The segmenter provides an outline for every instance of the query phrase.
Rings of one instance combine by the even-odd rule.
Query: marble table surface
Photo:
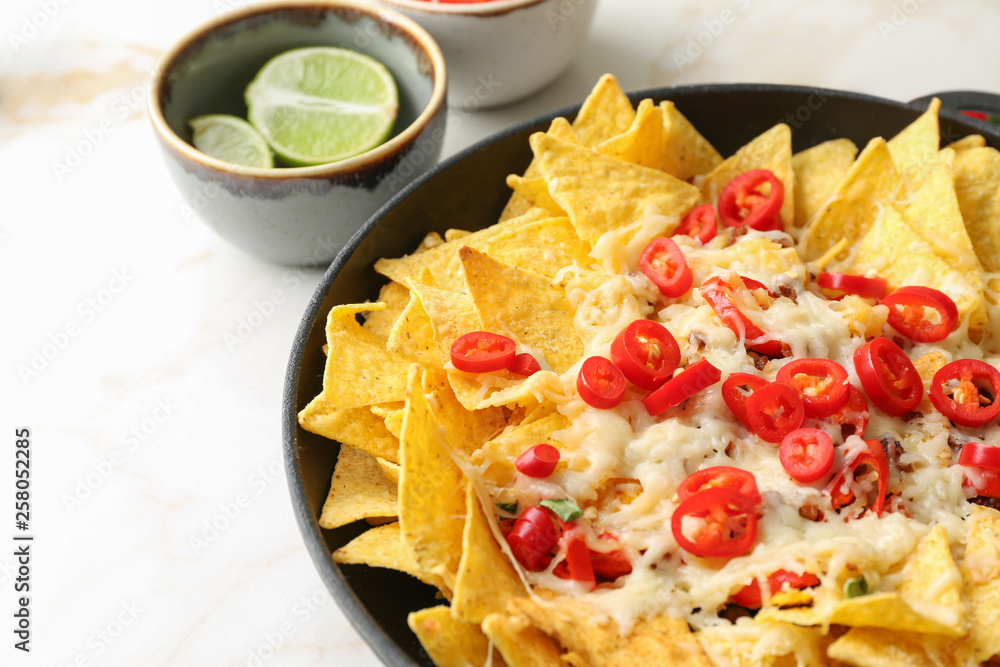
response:
[[[243,1],[6,0],[0,14],[0,274],[9,314],[3,317],[0,388],[3,458],[0,492],[11,528],[0,531],[0,598],[6,623],[0,665],[379,665],[323,588],[295,526],[281,460],[280,399],[291,339],[321,272],[270,265],[243,254],[213,234],[179,196],[162,165],[144,109],[149,71],[158,53],[189,28]],[[544,92],[509,106],[467,114],[446,138],[445,155],[518,121],[581,100],[600,74],[612,71],[626,89],[706,82],[762,82],[808,84],[865,92],[902,100],[950,89],[1000,90],[1000,4],[986,0],[850,0],[815,2],[809,0],[601,0],[585,48],[569,69]],[[14,429],[29,427],[32,441],[31,653],[16,651],[10,630],[19,565],[14,556]]]

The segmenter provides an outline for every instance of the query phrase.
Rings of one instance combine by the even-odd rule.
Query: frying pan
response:
[[[530,120],[494,135],[449,158],[397,195],[364,224],[334,259],[309,303],[295,337],[287,371],[282,409],[284,458],[294,510],[303,538],[320,576],[350,621],[380,659],[392,667],[433,666],[405,622],[408,612],[439,604],[433,589],[404,574],[379,568],[335,564],[329,555],[369,527],[364,521],[330,531],[319,528],[317,518],[327,494],[340,445],[298,427],[295,414],[322,390],[326,315],[333,305],[375,300],[385,279],[371,268],[379,257],[398,257],[411,251],[431,231],[442,233],[449,228],[476,230],[495,223],[511,192],[504,183],[507,174],[524,172],[532,157],[528,142],[531,133],[545,130],[554,116],[573,118],[580,107],[576,105]],[[847,137],[861,148],[874,136],[892,137],[925,110],[931,95],[908,104],[856,93],[809,87],[745,84],[726,84],[651,89],[630,94],[633,105],[645,98],[671,101],[723,155],[730,155],[747,142],[780,121],[792,127],[794,152],[834,138]],[[959,91],[939,94],[944,106],[939,119],[943,145],[972,133],[984,134],[989,145],[1000,149],[1000,127],[958,113],[958,109],[997,113],[1000,98],[984,93]]]

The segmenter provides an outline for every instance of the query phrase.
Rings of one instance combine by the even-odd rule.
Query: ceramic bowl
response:
[[[225,14],[194,29],[163,54],[154,69],[148,110],[170,173],[192,210],[227,241],[260,258],[287,265],[326,265],[374,212],[405,186],[437,163],[445,133],[446,68],[441,51],[427,32],[411,20],[395,12],[353,0],[311,0],[307,2],[264,2]],[[227,113],[246,118],[243,90],[270,57],[303,46],[340,46],[365,53],[384,63],[395,78],[399,96],[399,112],[391,138],[376,148],[352,158],[321,166],[271,169],[242,167],[207,156],[191,146],[191,131],[185,121],[200,114]]]
[[[423,0],[381,0],[383,4],[408,16],[425,27],[440,45],[449,69],[448,105],[472,110],[505,104],[535,92],[556,78],[572,61],[583,45],[597,5],[597,0],[494,0],[490,2],[447,4]]]

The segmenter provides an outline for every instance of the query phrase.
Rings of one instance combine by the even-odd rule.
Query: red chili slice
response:
[[[853,274],[837,273],[824,273],[819,274],[817,278],[818,285],[823,289],[834,290],[847,294],[852,294],[868,298],[881,299],[885,296],[887,288],[887,281],[882,278],[870,278]]]
[[[677,375],[666,382],[658,389],[648,395],[643,401],[648,413],[652,416],[658,415],[717,382],[721,377],[721,371],[714,367],[707,359],[703,358],[686,367]]]
[[[759,231],[784,230],[784,225],[779,215],[784,196],[784,189],[780,180],[770,170],[759,169],[746,172],[732,179],[719,195],[718,210],[721,221],[728,227],[746,226]],[[765,183],[770,183],[770,191],[764,195],[760,190]]]
[[[555,469],[560,459],[560,453],[558,449],[548,443],[542,443],[533,446],[524,451],[515,461],[515,468],[524,475],[535,478],[544,478],[550,476]]]
[[[485,331],[474,331],[458,337],[453,344],[450,351],[451,360],[456,369],[466,372],[475,373],[480,373],[504,370],[510,366],[516,353],[516,342],[509,337]]]
[[[747,412],[750,428],[759,437],[767,442],[775,444],[780,443],[785,435],[800,427],[805,417],[804,404],[798,391],[790,385],[782,382],[773,382],[757,390],[747,399]]]
[[[674,232],[674,235],[685,235],[698,240],[703,244],[707,243],[717,235],[717,219],[714,209],[711,204],[705,204],[694,208],[688,212]]]
[[[784,345],[778,340],[762,340],[768,337],[763,330],[746,316],[733,301],[733,286],[720,276],[707,279],[700,289],[702,295],[725,325],[740,337],[749,348],[771,357],[781,357],[784,353]],[[757,281],[741,276],[742,288],[753,290],[764,290],[773,296],[765,286]]]
[[[662,324],[649,320],[635,320],[619,333],[612,342],[610,348],[611,359],[628,380],[641,389],[648,390],[655,389],[672,376],[680,360],[680,350],[675,338]]]
[[[967,467],[965,469],[966,478],[964,483],[975,491],[975,495],[993,498],[1000,498],[1000,470],[996,470],[987,468]]]
[[[523,376],[529,376],[541,370],[538,360],[531,353],[520,353],[515,356],[508,370],[512,373]]]
[[[824,417],[835,413],[845,406],[850,397],[847,371],[835,361],[817,358],[800,358],[789,362],[780,368],[776,375],[776,380],[790,385],[797,389],[801,395],[806,415],[812,417]]]
[[[560,534],[552,514],[538,506],[533,506],[524,511],[514,524],[506,539],[516,560],[528,571],[540,571],[548,567],[552,557],[550,552],[558,545]]]
[[[752,472],[738,468],[727,466],[716,466],[699,470],[687,477],[677,488],[678,499],[682,501],[704,490],[714,488],[726,488],[737,491],[749,499],[752,505],[758,506],[762,500],[755,477]]]
[[[969,427],[979,427],[996,420],[1000,411],[1000,372],[991,365],[979,360],[971,359],[961,359],[945,365],[934,376],[930,385],[929,396],[934,407],[956,424]]]
[[[1000,447],[991,445],[987,445],[974,442],[969,442],[964,445],[961,451],[958,462],[960,465],[1000,470]]]
[[[824,431],[813,428],[799,428],[785,435],[780,444],[779,459],[786,472],[794,479],[803,484],[809,484],[824,478],[832,468],[835,456],[834,446],[830,437]]]
[[[855,479],[855,473],[862,465],[868,465],[876,472],[878,479],[878,485],[877,496],[870,508],[880,517],[883,510],[888,488],[889,466],[885,452],[879,440],[865,440],[868,449],[858,454],[851,463],[840,470],[831,481],[827,488],[831,495],[832,506],[836,509],[848,505],[855,500],[854,493],[849,489],[848,474],[851,480]]]
[[[590,558],[594,573],[599,577],[613,581],[632,572],[632,565],[626,556],[624,551],[619,545],[617,549],[607,552],[590,551]],[[610,533],[603,533],[598,538],[603,541],[612,541],[618,545],[618,539]]]
[[[595,573],[591,561],[591,555],[585,539],[576,526],[566,526],[563,536],[565,553],[565,562],[568,567],[568,578],[572,580],[587,584],[590,589],[596,587]]]
[[[768,575],[767,579],[772,596],[781,591],[787,582],[789,588],[799,590],[820,585],[820,581],[814,574],[808,573],[797,574],[782,569]],[[762,605],[762,594],[759,582],[756,578],[752,583],[742,589],[730,598],[733,603],[748,609],[759,609]]]
[[[683,253],[674,241],[665,237],[658,237],[647,244],[640,257],[640,269],[657,287],[662,294],[671,298],[681,297],[691,289],[693,279],[691,270]]]
[[[722,386],[722,396],[725,403],[741,423],[750,428],[747,416],[747,400],[752,393],[759,388],[770,383],[761,377],[747,373],[732,373],[724,382]]]
[[[829,416],[828,421],[840,425],[843,439],[851,435],[864,436],[870,416],[870,412],[862,392],[850,385],[848,403],[838,412]]]
[[[626,386],[626,378],[618,368],[608,359],[598,356],[593,356],[584,361],[579,372],[576,385],[580,397],[590,406],[601,409],[610,409],[615,407],[621,402]]]
[[[887,323],[913,342],[937,342],[947,337],[958,325],[959,317],[957,306],[949,296],[939,290],[922,286],[906,286],[895,290],[880,302],[889,308]],[[927,309],[934,311],[938,314],[928,319]]]
[[[701,491],[681,502],[675,510],[671,519],[672,533],[679,546],[693,555],[705,557],[735,557],[749,551],[755,542],[757,531],[757,520],[756,509],[747,497],[736,491],[726,488],[712,488]],[[685,535],[685,518],[702,519],[701,525],[689,526]]]
[[[916,408],[920,403],[923,393],[922,381],[913,364],[899,346],[888,338],[880,337],[874,339],[857,350],[853,356],[856,371],[860,381],[869,399],[879,408],[888,414],[901,417]]]

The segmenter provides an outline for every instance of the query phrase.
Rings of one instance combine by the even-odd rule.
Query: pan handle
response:
[[[911,104],[925,107],[935,97],[939,98],[944,109],[956,112],[972,112],[964,114],[985,122],[989,122],[993,118],[1000,120],[1000,95],[981,91],[946,91],[928,95],[912,100]]]

